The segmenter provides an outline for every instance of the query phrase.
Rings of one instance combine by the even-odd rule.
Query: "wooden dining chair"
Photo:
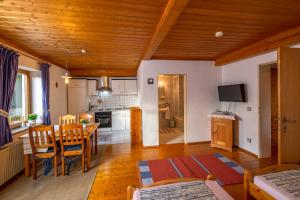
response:
[[[59,152],[57,144],[55,135],[54,126],[50,126],[40,125],[38,126],[29,128],[29,137],[32,150],[33,161],[33,179],[37,179],[37,161],[38,159],[42,159],[45,161],[50,161],[53,157],[54,163],[54,173],[56,177],[58,174],[58,157]]]
[[[72,164],[75,160],[70,157],[76,156],[80,156],[81,154],[82,162],[82,173],[86,172],[85,171],[85,148],[83,130],[82,125],[76,124],[72,123],[74,124],[69,124],[63,125],[59,127],[59,131],[62,156],[62,175],[65,175],[65,161],[67,161],[68,169],[68,176],[69,174],[70,168]]]
[[[77,118],[77,116],[76,115],[68,114],[66,115],[59,116],[59,125],[63,125],[70,124],[74,123],[74,124],[78,123]]]

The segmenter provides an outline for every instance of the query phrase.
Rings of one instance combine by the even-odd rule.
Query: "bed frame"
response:
[[[202,180],[204,179],[190,178],[177,178],[173,179],[167,179],[162,181],[156,182],[148,186],[141,187],[144,188],[148,188],[156,186],[171,184],[175,183],[184,182],[189,182]],[[132,185],[129,185],[127,188],[127,200],[132,200],[133,198],[133,194],[136,189],[138,189],[139,188]],[[208,175],[206,180],[216,180],[215,176],[211,175]]]
[[[300,167],[300,165],[290,164],[282,164],[278,165],[274,165],[258,170],[253,173],[248,170],[245,170],[244,173],[244,189],[245,199],[247,200],[251,196],[258,200],[275,200],[272,196],[259,187],[253,183],[253,180],[254,176],[267,174],[270,173],[295,169]]]

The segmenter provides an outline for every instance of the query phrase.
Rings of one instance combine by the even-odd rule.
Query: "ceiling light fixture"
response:
[[[82,48],[81,51],[82,54],[86,54],[88,52],[86,50]]]
[[[222,37],[224,35],[223,31],[219,31],[215,33],[215,37],[218,38]]]
[[[68,62],[68,59],[66,55],[66,67],[65,74],[61,77],[65,79],[65,84],[68,84],[69,83],[69,79],[71,79],[72,78],[69,73],[68,70],[68,64],[67,66]]]

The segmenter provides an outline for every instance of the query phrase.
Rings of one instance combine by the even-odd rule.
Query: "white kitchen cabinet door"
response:
[[[125,117],[120,115],[113,115],[112,118],[112,131],[124,131],[125,129]]]
[[[125,88],[124,83],[125,85],[124,80],[113,80],[111,81],[112,87],[112,94],[124,94],[124,90]]]
[[[97,81],[95,80],[88,80],[88,95],[97,95],[97,92],[96,87]]]
[[[130,130],[130,117],[126,116],[125,119],[125,130]]]
[[[137,94],[137,80],[125,80],[125,93],[128,94]]]

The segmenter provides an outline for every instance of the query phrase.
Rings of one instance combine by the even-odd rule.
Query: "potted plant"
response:
[[[82,123],[83,128],[86,128],[86,126],[89,122],[89,120],[87,119],[81,119],[80,122],[81,125]]]
[[[29,125],[35,125],[36,123],[36,119],[37,121],[38,115],[33,113],[28,115],[28,119]]]

